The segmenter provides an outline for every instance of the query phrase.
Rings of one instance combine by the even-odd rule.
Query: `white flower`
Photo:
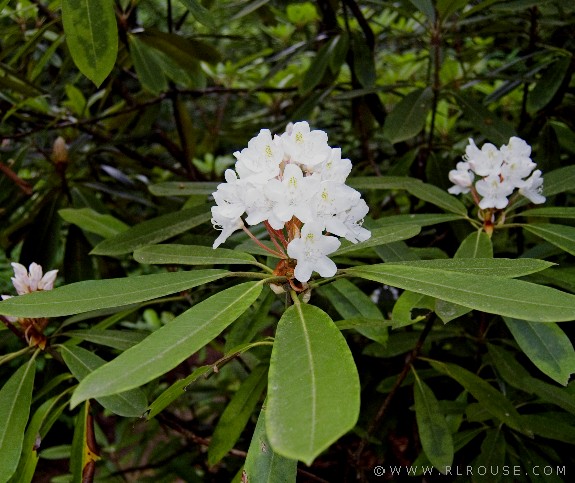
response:
[[[503,157],[498,149],[492,143],[485,143],[480,150],[476,146],[473,139],[469,139],[469,144],[466,149],[466,153],[464,157],[473,171],[479,176],[487,176],[500,173]]]
[[[346,212],[356,204],[360,198],[361,194],[354,189],[346,185],[332,181],[322,181],[314,197],[312,208],[314,212],[314,221],[319,225],[321,229],[338,236],[346,236],[348,229],[345,224]]]
[[[368,214],[369,208],[366,202],[360,198],[354,206],[347,211],[344,221],[344,224],[348,230],[344,237],[352,243],[355,243],[365,241],[371,237],[371,232],[363,227],[362,225],[364,217]]]
[[[248,142],[248,147],[239,152],[234,152],[234,156],[237,158],[236,169],[241,179],[244,179],[253,177],[261,181],[266,181],[275,177],[280,173],[280,164],[284,157],[284,151],[279,140],[272,139],[271,132],[267,129],[262,129],[259,134]]]
[[[344,183],[350,173],[352,168],[352,164],[350,160],[341,158],[341,148],[333,148],[331,151],[330,156],[322,163],[313,167],[313,172],[318,174],[321,181],[329,180]]]
[[[543,183],[543,178],[541,178],[541,173],[540,169],[533,172],[530,178],[525,181],[525,185],[519,189],[519,193],[527,198],[531,201],[536,204],[540,204],[545,202],[546,198],[542,195]]]
[[[460,194],[464,194],[469,192],[471,187],[474,180],[474,176],[473,171],[470,170],[470,166],[468,162],[458,162],[455,170],[451,170],[448,175],[449,179],[455,185],[448,189],[448,192],[455,195]]]
[[[331,277],[335,275],[337,268],[335,264],[327,255],[337,250],[341,243],[336,237],[323,235],[320,227],[311,223],[304,225],[301,231],[301,238],[296,238],[291,241],[286,249],[289,257],[297,260],[297,264],[295,268],[295,278],[303,283],[307,282],[310,278],[313,271],[317,272],[323,277]]]
[[[284,169],[282,181],[275,179],[269,181],[265,188],[265,193],[268,198],[274,201],[275,204],[273,210],[274,214],[283,222],[289,221],[294,216],[304,223],[311,221],[312,217],[312,210],[310,204],[310,200],[317,188],[319,181],[311,177],[305,177],[299,166],[295,164],[287,164]]]
[[[508,203],[507,197],[512,193],[515,187],[510,183],[505,180],[501,181],[500,176],[492,174],[478,181],[475,186],[477,191],[483,198],[478,205],[482,209],[493,208],[502,209],[506,207]]]
[[[212,217],[211,222],[215,229],[221,230],[220,234],[214,242],[213,248],[217,248],[221,244],[234,232],[244,226],[243,222],[240,217],[232,218],[225,215],[225,207],[217,206],[211,207]]]
[[[324,162],[331,155],[331,149],[327,143],[328,137],[324,131],[318,130],[310,130],[309,123],[305,122],[297,122],[291,126],[291,130],[284,133],[281,137],[285,151],[291,160],[307,167],[312,167]]]
[[[30,264],[28,271],[26,267],[18,263],[13,262],[11,265],[13,266],[15,276],[11,279],[18,294],[21,295],[37,291],[51,290],[53,287],[58,271],[59,270],[52,270],[43,275],[42,267],[34,262]]]
[[[246,202],[245,198],[246,194],[246,183],[243,183],[242,180],[238,180],[235,172],[228,168],[225,172],[226,183],[222,183],[217,186],[217,191],[213,193],[213,197],[220,209],[218,210],[219,216],[223,216],[228,218],[235,219],[241,216],[246,210]]]

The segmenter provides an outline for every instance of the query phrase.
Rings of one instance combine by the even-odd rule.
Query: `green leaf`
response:
[[[101,214],[89,208],[82,208],[78,209],[68,208],[58,210],[58,214],[66,221],[77,226],[83,230],[92,233],[98,234],[104,238],[108,238],[116,235],[128,229],[128,225],[108,214]]]
[[[570,65],[573,58],[569,55],[557,59],[552,63],[547,68],[530,92],[527,101],[527,110],[532,113],[542,109],[549,104],[561,86],[569,70]]]
[[[466,259],[475,258],[493,258],[493,248],[490,237],[482,230],[477,231],[472,233],[464,239],[454,256],[454,258],[462,258]]]
[[[337,256],[352,253],[366,248],[378,246],[397,241],[411,238],[419,233],[421,229],[418,225],[400,225],[398,226],[387,226],[371,230],[371,236],[368,240],[361,242],[355,244],[346,240],[342,240],[340,248],[330,256]]]
[[[571,394],[568,388],[555,386],[544,382],[531,376],[527,370],[520,364],[510,352],[492,344],[488,345],[489,356],[496,371],[509,385],[529,394],[535,394],[544,401],[554,404],[575,415],[575,395]]]
[[[0,390],[0,413],[2,420],[0,427],[0,481],[8,481],[17,469],[24,439],[25,429],[29,417],[35,373],[35,359],[33,358],[16,370]]]
[[[176,382],[158,396],[149,407],[146,413],[146,419],[149,420],[153,418],[174,401],[185,393],[186,388],[201,377],[206,375],[213,371],[214,367],[211,365],[205,365],[197,368],[187,377]]]
[[[467,218],[467,209],[463,203],[446,191],[434,185],[424,183],[417,179],[406,177],[384,176],[380,177],[361,177],[351,178],[347,183],[352,187],[359,190],[376,189],[405,189],[413,195],[421,199],[458,215],[463,218]]]
[[[544,207],[540,208],[529,209],[521,212],[521,216],[528,217],[534,217],[557,218],[562,218],[575,219],[575,207]]]
[[[440,409],[438,402],[430,388],[414,373],[415,377],[414,388],[414,399],[417,425],[422,447],[433,466],[444,474],[446,466],[451,466],[454,455],[453,440],[444,416]]]
[[[179,0],[190,12],[196,20],[205,26],[209,28],[214,28],[214,23],[212,15],[198,0]]]
[[[82,73],[98,86],[102,83],[111,71],[115,63],[118,49],[118,34],[113,0],[62,0],[62,21],[68,46],[74,62]]]
[[[344,338],[328,315],[319,308],[298,302],[287,309],[278,324],[270,362],[266,422],[269,440],[275,452],[288,458],[301,460],[309,465],[319,454],[355,425],[359,412],[359,400],[360,390],[358,373],[351,353]]]
[[[575,190],[575,165],[571,165],[556,169],[548,173],[545,173],[544,179],[543,194],[547,197],[561,193]]]
[[[481,104],[477,103],[470,95],[459,95],[453,94],[457,103],[462,108],[464,116],[474,128],[483,134],[488,141],[498,145],[507,143],[510,137],[516,135],[512,126],[498,117]]]
[[[423,89],[417,89],[406,95],[395,107],[389,114],[386,119],[384,125],[384,136],[394,144],[398,142],[407,140],[417,135],[424,128],[428,114],[431,108],[433,93],[431,87]]]
[[[217,269],[207,269],[138,276],[114,279],[85,281],[63,286],[50,291],[42,291],[11,298],[0,302],[0,314],[34,318],[68,315],[111,307],[119,307],[160,297],[185,290],[208,283],[226,276],[229,272]]]
[[[131,57],[139,80],[144,87],[154,94],[158,94],[168,89],[168,80],[162,68],[162,63],[159,52],[145,44],[135,35],[128,35]]]
[[[219,420],[214,431],[208,450],[208,464],[211,466],[219,462],[234,446],[239,438],[255,408],[266,385],[268,368],[267,365],[260,365],[253,369],[251,373],[243,382],[226,407]]]
[[[147,399],[143,391],[139,389],[132,389],[132,390],[110,396],[102,397],[96,399],[103,407],[120,416],[127,417],[139,417],[143,415],[147,407]],[[95,354],[85,349],[75,346],[63,346],[60,347],[60,352],[65,363],[70,371],[78,381],[81,381],[87,376],[98,368],[104,365],[106,361]]]
[[[452,259],[418,260],[388,263],[387,266],[405,266],[427,268],[452,272],[464,273],[488,276],[495,276],[503,278],[513,278],[520,277],[535,273],[546,269],[554,265],[552,262],[536,259],[523,258],[519,259],[493,258],[456,258]],[[368,269],[371,267],[361,267]]]
[[[257,298],[262,289],[261,282],[247,282],[227,289],[195,305],[163,327],[152,333],[139,344],[125,351],[119,356],[93,372],[82,381],[72,396],[71,405],[74,406],[89,398],[119,393],[142,385],[162,375],[175,367],[219,335],[225,328],[245,311]]]
[[[465,388],[479,403],[488,412],[510,427],[520,432],[529,436],[531,432],[526,425],[522,422],[522,418],[509,400],[500,392],[495,389],[486,381],[474,374],[458,365],[429,360],[432,367],[455,380]]]
[[[121,350],[125,350],[139,343],[146,337],[146,333],[122,330],[105,330],[93,328],[94,329],[76,330],[66,332],[62,335],[87,341]]]
[[[425,15],[426,15],[431,22],[435,22],[435,8],[431,0],[409,0],[413,5]]]
[[[488,468],[502,468],[504,464],[505,460],[506,444],[502,429],[499,427],[486,430],[486,434],[481,446],[481,451],[473,466],[477,468],[481,467]],[[489,481],[494,483],[501,479],[501,472],[497,471],[497,475],[490,475]],[[481,481],[480,477],[477,481]]]
[[[467,273],[453,272],[404,264],[380,264],[368,266],[346,269],[346,273],[351,276],[356,276],[438,298],[474,309],[506,316],[541,322],[567,321],[575,319],[575,296],[544,286],[518,280]]]
[[[505,317],[505,322],[519,346],[534,364],[545,374],[562,385],[567,385],[571,374],[575,371],[575,352],[569,338],[557,324],[539,324]]]
[[[353,55],[353,69],[361,86],[368,88],[374,86],[376,79],[376,71],[374,59],[374,53],[370,48],[364,35],[357,31],[353,30],[350,37],[350,44]]]
[[[123,232],[100,243],[92,250],[91,254],[96,255],[120,255],[132,252],[134,250],[143,246],[161,242],[187,231],[210,220],[211,218],[211,213],[207,205],[202,205],[194,208],[182,210],[157,217],[143,222]]]
[[[227,265],[238,264],[253,264],[257,263],[254,257],[249,254],[234,250],[190,245],[167,244],[165,245],[152,245],[137,249],[134,253],[134,259],[140,263],[151,264],[171,264],[194,265],[208,265],[223,264]]]
[[[156,196],[180,196],[203,195],[210,195],[217,190],[218,183],[214,182],[164,182],[148,186],[150,193]]]
[[[300,95],[305,95],[314,89],[322,80],[336,49],[339,42],[342,37],[338,35],[329,40],[326,44],[322,46],[312,60],[311,65],[305,73],[301,82],[299,90]]]
[[[394,329],[411,325],[426,319],[426,315],[417,315],[413,316],[412,311],[415,309],[425,309],[434,310],[434,299],[430,297],[409,291],[404,291],[397,300],[394,305],[392,311],[392,320]]]
[[[285,458],[277,454],[271,446],[267,435],[265,421],[265,408],[262,408],[254,431],[248,452],[244,468],[247,482],[268,483],[291,483],[296,481],[297,465],[297,460]]]
[[[408,184],[406,188],[410,194],[420,199],[435,205],[447,211],[467,217],[467,209],[463,203],[446,191],[434,185],[421,182]]]
[[[575,442],[575,426],[557,417],[556,412],[548,415],[544,414],[531,414],[522,416],[525,425],[530,428],[533,433],[541,437],[564,442],[574,446]]]
[[[387,225],[396,225],[405,224],[422,226],[428,226],[462,219],[461,215],[437,213],[431,214],[412,214],[388,216],[383,217],[374,221],[374,224],[379,227]]]
[[[319,287],[319,293],[328,299],[333,306],[344,319],[350,319],[359,317],[374,320],[380,320],[382,323],[378,326],[358,326],[354,327],[357,331],[366,337],[383,344],[387,341],[388,335],[387,325],[383,324],[384,318],[379,309],[365,293],[348,280],[344,279],[339,279],[330,284]]]
[[[466,0],[437,0],[436,8],[439,15],[442,20],[446,20],[447,18],[458,10],[469,5],[469,2]]]
[[[531,223],[529,224],[522,224],[523,228],[571,254],[575,256],[575,227],[553,224]]]

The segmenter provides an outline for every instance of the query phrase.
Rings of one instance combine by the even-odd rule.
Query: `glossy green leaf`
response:
[[[500,427],[487,430],[482,444],[480,453],[474,464],[475,468],[483,467],[491,469],[499,468],[503,468],[505,461],[506,444],[502,429]],[[497,471],[496,474],[490,474],[489,480],[494,483],[500,481],[503,471]],[[476,480],[481,481],[481,477]]]
[[[382,264],[346,269],[346,273],[351,276],[356,276],[438,298],[481,311],[534,321],[545,322],[567,321],[575,319],[575,296],[547,287],[519,280],[469,273],[453,272],[431,268],[415,266],[411,264]]]
[[[69,49],[75,63],[82,73],[98,86],[102,83],[111,71],[115,63],[118,49],[118,31],[113,0],[62,0],[62,21]]]
[[[543,207],[541,208],[537,208],[525,210],[521,212],[521,216],[528,217],[534,217],[557,218],[562,218],[575,219],[575,207]]]
[[[417,135],[424,128],[428,114],[431,108],[433,93],[431,87],[423,89],[416,89],[404,97],[400,102],[395,105],[394,109],[390,112],[385,121],[384,128],[384,135],[390,142],[395,143],[409,139]]]
[[[560,248],[573,255],[575,255],[575,227],[563,225],[536,223],[531,223],[522,225],[524,229],[538,236]]]
[[[214,182],[173,182],[164,182],[155,184],[149,186],[149,192],[156,196],[180,196],[203,195],[210,195],[217,190],[218,183]]]
[[[262,289],[261,282],[247,282],[232,287],[216,294],[192,307],[166,325],[151,334],[139,344],[125,351],[119,356],[93,372],[82,380],[72,397],[72,407],[89,398],[116,394],[140,386],[162,375],[175,367],[219,335],[225,328],[245,311],[257,298]]]
[[[570,392],[568,388],[553,385],[532,377],[524,366],[518,362],[510,352],[492,344],[488,344],[489,355],[495,370],[509,385],[527,393],[536,395],[544,401],[554,404],[575,415],[575,395]]]
[[[519,346],[534,364],[543,372],[558,383],[566,385],[575,369],[575,352],[572,344],[568,337],[557,324],[539,324],[505,317],[505,322]]]
[[[372,87],[375,83],[376,79],[376,73],[374,53],[370,48],[364,35],[358,31],[352,30],[350,38],[350,46],[353,53],[353,69],[355,74],[361,85],[366,88]]]
[[[213,365],[205,365],[197,368],[187,377],[179,380],[173,384],[166,390],[159,395],[150,405],[146,414],[146,419],[151,420],[164,409],[181,396],[185,394],[186,388],[201,377],[206,375],[213,371]]]
[[[319,292],[322,296],[326,297],[337,311],[344,319],[348,319],[360,317],[373,320],[379,320],[382,322],[379,326],[375,325],[367,326],[363,325],[354,327],[357,331],[369,339],[374,340],[382,344],[386,342],[388,337],[388,330],[387,325],[383,324],[384,318],[380,310],[366,294],[348,280],[344,279],[339,279],[330,284],[320,287]]]
[[[122,393],[98,398],[95,399],[104,407],[119,416],[130,417],[139,417],[143,415],[147,405],[147,400],[143,391],[139,389],[134,389]],[[65,363],[70,371],[78,381],[81,381],[87,376],[98,368],[104,365],[107,362],[92,352],[77,346],[60,346],[60,352]]]
[[[410,0],[410,2],[419,10],[428,17],[431,22],[435,22],[435,6],[431,0]]]
[[[417,183],[411,183],[407,185],[406,189],[414,196],[420,199],[435,205],[447,211],[464,216],[467,216],[467,209],[460,200],[450,194],[446,191],[434,185],[426,183],[421,182]]]
[[[201,205],[201,206],[178,211],[147,220],[123,232],[100,243],[92,250],[91,254],[96,255],[123,255],[143,246],[161,242],[187,231],[210,220],[211,218],[211,213],[208,205]]]
[[[216,63],[221,60],[221,56],[217,49],[211,45],[203,42],[196,39],[188,38],[178,34],[165,32],[155,29],[149,28],[138,34],[139,38],[150,47],[158,50],[175,62],[189,73],[193,73],[198,65],[198,61],[204,61],[210,63]]]
[[[371,230],[371,236],[368,240],[354,244],[346,240],[342,240],[340,248],[330,256],[337,256],[352,253],[366,248],[378,246],[397,241],[411,238],[419,234],[421,228],[416,225],[401,225],[397,226],[387,226]]]
[[[563,83],[573,59],[569,54],[558,59],[551,63],[543,73],[541,77],[536,83],[534,87],[529,93],[527,100],[527,109],[531,112],[535,112],[542,109],[548,105],[551,101]]]
[[[288,458],[304,461],[308,466],[324,450],[355,425],[359,412],[359,378],[353,358],[345,340],[329,316],[319,308],[305,304],[297,303],[286,310],[278,324],[270,362],[266,422],[269,440],[275,452]]]
[[[154,94],[158,94],[168,89],[168,80],[163,71],[159,52],[145,44],[136,35],[128,35],[131,57],[139,80],[144,87]]]
[[[479,230],[467,236],[462,242],[454,256],[454,258],[462,258],[466,259],[475,258],[493,258],[493,248],[490,237],[482,230]]]
[[[487,276],[495,276],[505,278],[513,278],[520,277],[535,273],[547,269],[555,264],[544,260],[524,258],[519,259],[493,258],[455,258],[453,259],[417,260],[411,261],[388,263],[387,266],[407,266],[419,268],[427,268],[452,272],[464,273]]]
[[[522,421],[521,417],[511,402],[500,392],[483,379],[458,365],[429,360],[433,368],[454,379],[466,389],[479,403],[485,410],[505,424],[514,429],[527,435],[531,434],[529,429]]]
[[[147,333],[123,330],[105,330],[93,328],[93,329],[74,330],[66,332],[62,335],[79,339],[120,350],[125,350],[141,342],[147,335]]]
[[[257,263],[254,257],[249,254],[234,250],[219,248],[214,249],[209,247],[189,245],[169,244],[163,245],[152,245],[143,247],[136,250],[133,255],[135,260],[140,263],[151,264],[171,264],[194,265],[210,265],[223,264],[227,265],[240,264],[252,264]]]
[[[209,10],[208,10],[201,4],[199,0],[179,0],[190,12],[196,20],[207,27],[212,28],[214,27],[214,23],[212,15]]]
[[[430,388],[415,374],[414,389],[414,399],[417,425],[422,447],[430,461],[436,469],[445,474],[445,466],[451,466],[454,456],[454,452],[452,436],[438,402]]]
[[[0,302],[0,314],[27,317],[52,317],[73,314],[112,307],[119,307],[160,297],[185,290],[208,283],[226,276],[229,272],[217,269],[208,269],[155,274],[114,279],[96,280],[79,282],[63,286],[50,291],[35,292]]]
[[[22,452],[17,470],[13,476],[11,481],[19,483],[32,483],[39,458],[37,443],[38,440],[43,441],[50,429],[68,405],[66,400],[63,404],[62,399],[67,395],[67,391],[47,400],[37,408],[27,426],[23,441]]]
[[[556,169],[550,172],[544,174],[543,194],[547,197],[561,193],[575,190],[575,165],[571,165]]]
[[[77,226],[83,230],[102,236],[104,238],[108,238],[116,235],[130,228],[124,223],[111,215],[99,213],[89,208],[82,208],[78,209],[68,208],[58,210],[58,213],[64,220]]]
[[[233,448],[249,420],[258,402],[267,383],[267,375],[268,367],[265,365],[260,365],[253,369],[249,376],[245,379],[226,407],[219,420],[215,428],[208,450],[208,464],[211,466],[217,463]]]
[[[313,59],[310,66],[304,75],[299,90],[300,94],[304,95],[311,91],[321,82],[333,56],[338,44],[342,37],[338,35],[329,40],[326,44],[321,47]]]
[[[0,425],[0,481],[8,481],[17,469],[24,439],[25,428],[29,418],[36,364],[34,357],[26,363],[19,367],[6,382],[0,391],[0,413],[2,421]]]
[[[549,414],[530,414],[522,416],[524,423],[535,435],[550,439],[567,443],[571,445],[575,445],[575,426],[562,419],[555,413]]]
[[[434,185],[424,183],[417,179],[407,177],[385,176],[379,177],[356,177],[349,180],[348,184],[356,189],[362,190],[373,189],[403,189],[420,199],[435,205],[445,210],[456,214],[463,218],[467,218],[467,209],[463,203],[446,191]]]
[[[481,104],[477,102],[469,95],[454,95],[457,102],[462,109],[464,117],[485,137],[487,141],[497,145],[507,144],[510,138],[516,134],[512,126],[501,119]]]
[[[291,483],[296,481],[297,465],[297,460],[285,458],[277,454],[271,446],[266,432],[265,417],[265,408],[262,408],[255,428],[249,448],[244,468],[244,470],[247,482],[270,483]]]
[[[429,311],[434,309],[434,299],[428,296],[409,291],[404,291],[398,298],[393,307],[391,316],[394,329],[408,326],[426,319],[426,315]],[[420,314],[418,315],[412,312],[418,309],[429,309]]]
[[[383,217],[374,221],[374,224],[379,227],[387,225],[396,225],[405,224],[422,226],[428,226],[462,219],[461,215],[438,213],[432,214],[412,214],[388,216]]]

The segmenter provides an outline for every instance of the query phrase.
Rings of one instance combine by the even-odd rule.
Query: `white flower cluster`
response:
[[[523,140],[517,137],[511,137],[507,145],[503,145],[499,150],[491,143],[484,144],[480,150],[470,138],[464,157],[464,161],[457,163],[456,169],[449,172],[449,180],[455,184],[448,191],[453,194],[458,194],[471,192],[482,197],[477,204],[482,209],[494,208],[503,210],[509,203],[508,197],[519,187],[519,193],[534,203],[539,204],[545,202],[545,198],[542,194],[543,179],[540,170],[533,171],[537,164],[530,159],[531,147]],[[476,177],[481,178],[476,181]]]
[[[246,214],[245,221],[250,225],[264,223],[282,258],[296,260],[295,278],[304,283],[309,280],[313,270],[326,277],[333,276],[337,269],[333,261],[326,256],[340,247],[339,239],[326,233],[346,238],[354,243],[368,239],[371,233],[361,226],[369,208],[358,192],[344,183],[352,168],[350,159],[341,159],[341,148],[330,148],[327,134],[320,130],[311,130],[307,122],[297,122],[288,126],[285,133],[273,136],[269,130],[263,128],[258,135],[250,140],[246,149],[233,153],[237,160],[235,170],[229,169],[225,172],[226,182],[219,185],[213,196],[218,206],[212,207],[212,224],[222,232],[215,241],[213,247],[219,246],[237,229],[246,229],[241,217]]]

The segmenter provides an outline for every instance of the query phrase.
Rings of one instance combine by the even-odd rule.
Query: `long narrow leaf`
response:
[[[194,306],[160,329],[151,334],[139,344],[127,350],[115,359],[97,369],[82,380],[72,397],[71,405],[74,406],[89,398],[119,393],[142,385],[171,370],[221,333],[225,328],[245,311],[257,298],[262,289],[261,282],[246,282],[223,291]]]

